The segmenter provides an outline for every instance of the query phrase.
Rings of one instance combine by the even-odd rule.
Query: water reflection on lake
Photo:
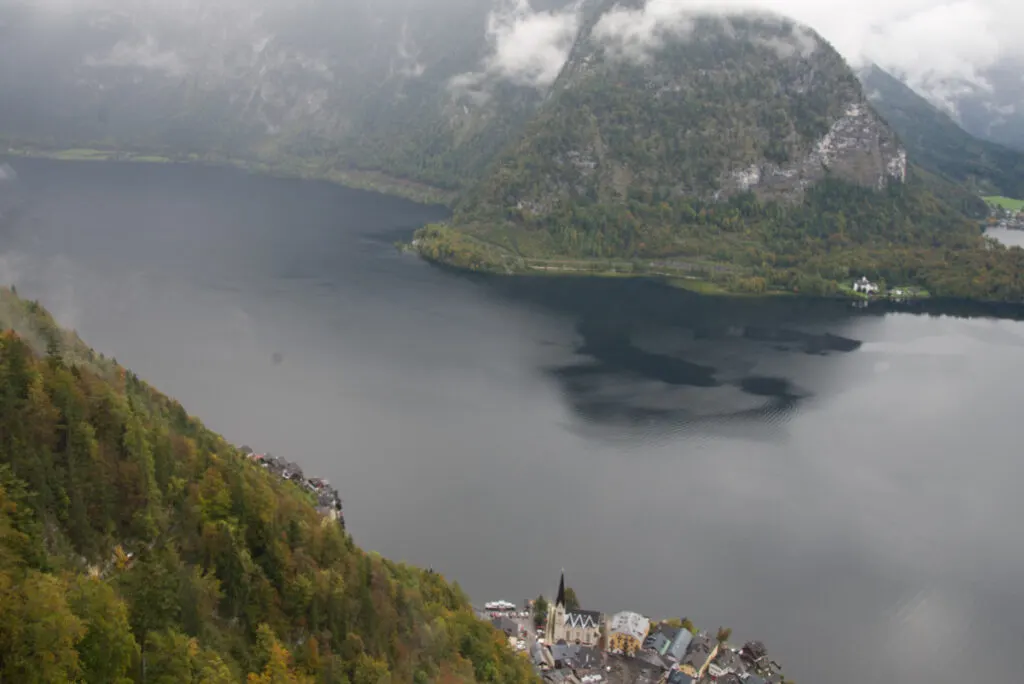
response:
[[[1024,632],[1024,560],[1020,396],[1024,375],[1024,328],[1015,311],[918,303],[899,311],[801,299],[706,299],[640,281],[465,277],[434,268],[392,249],[391,242],[444,212],[324,185],[270,179],[208,169],[18,162],[23,201],[0,235],[0,279],[41,300],[99,349],[127,364],[235,441],[284,455],[340,486],[351,531],[367,548],[443,571],[478,598],[521,599],[554,590],[561,567],[586,607],[689,617],[702,627],[731,626],[738,639],[761,638],[795,681],[930,684],[937,681],[1020,681],[1016,649]]]

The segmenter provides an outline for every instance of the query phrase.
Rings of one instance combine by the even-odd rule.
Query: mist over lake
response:
[[[1020,400],[1024,369],[1024,323],[991,310],[924,306],[897,312],[830,301],[703,298],[640,281],[468,277],[430,266],[392,246],[446,211],[332,186],[206,168],[19,160],[0,228],[0,281],[41,302],[92,346],[131,368],[232,441],[291,459],[340,488],[349,529],[359,543],[384,555],[442,571],[478,600],[553,594],[562,567],[586,609],[642,611],[654,617],[688,616],[701,628],[733,627],[737,640],[760,638],[797,683],[1020,681],[1016,649],[1024,632],[1024,551]]]

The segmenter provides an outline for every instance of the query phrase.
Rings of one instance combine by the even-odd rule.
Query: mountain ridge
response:
[[[929,170],[966,185],[982,195],[1005,195],[1011,197],[1024,197],[1024,154],[990,141],[979,138],[969,133],[947,113],[941,110],[901,81],[874,64],[860,71],[860,77],[872,103],[898,133],[916,162]]]

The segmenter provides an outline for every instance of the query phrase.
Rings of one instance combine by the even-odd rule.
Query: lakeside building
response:
[[[879,291],[879,286],[873,282],[869,281],[866,277],[862,276],[859,280],[854,282],[853,287],[853,292],[868,294],[877,294]]]
[[[650,623],[649,619],[635,612],[624,611],[614,615],[609,621],[607,651],[631,655],[640,650],[650,628]]]
[[[565,603],[565,585],[564,571],[561,576],[557,595],[554,605],[549,606],[547,621],[546,637],[549,643],[554,644],[563,641],[569,644],[581,644],[587,646],[595,646],[600,643],[603,619],[602,613],[596,611],[576,610],[567,610]]]

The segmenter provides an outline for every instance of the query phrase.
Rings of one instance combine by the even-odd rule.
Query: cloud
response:
[[[161,50],[155,41],[150,35],[140,42],[118,41],[109,52],[100,56],[90,56],[86,58],[86,65],[94,67],[133,67],[162,72],[171,77],[180,77],[188,73],[188,68],[181,58],[173,52]]]
[[[808,25],[835,46],[855,66],[873,62],[900,76],[937,102],[953,102],[961,92],[992,87],[992,69],[1000,64],[1024,64],[1024,3],[1019,0],[632,0],[604,15],[599,28],[619,51],[637,56],[645,54],[646,46],[673,33],[686,34],[693,11],[727,13],[751,10],[778,12]],[[491,0],[497,3],[485,24],[489,50],[477,67],[453,80],[453,89],[469,83],[488,84],[499,78],[542,89],[558,76],[580,25],[580,0]],[[311,13],[312,0],[181,0],[21,0],[25,3],[58,12],[78,11],[98,13],[105,10],[157,17],[165,24],[213,25],[217,30],[232,32],[232,26],[244,26],[263,13],[268,20]],[[429,6],[447,17],[454,3],[447,0],[396,0],[377,10],[382,14],[397,11],[396,6]],[[403,55],[400,47],[395,70],[414,76],[422,66],[413,51]],[[168,56],[159,54],[139,61],[150,68],[177,68]],[[785,51],[794,46],[788,43],[777,47]],[[112,55],[113,62],[129,55]]]
[[[612,54],[639,61],[647,60],[666,39],[684,39],[699,30],[696,19],[710,15],[726,16],[754,12],[770,17],[776,15],[770,2],[711,2],[707,0],[648,0],[642,6],[633,8],[616,7],[602,16],[594,27],[594,37],[605,44]],[[758,43],[775,51],[783,58],[800,56],[807,57],[817,49],[820,41],[812,32],[796,25],[789,34],[754,39]],[[733,25],[722,21],[721,29],[732,36]]]
[[[570,52],[579,28],[579,5],[575,4],[561,10],[535,11],[527,0],[503,0],[498,8],[489,13],[486,29],[489,51],[483,62],[481,71],[461,74],[450,80],[450,86],[454,89],[476,88],[495,78],[522,85],[541,88],[548,86],[555,81]]]
[[[695,28],[691,11],[685,4],[662,0],[652,0],[639,8],[629,8],[617,7],[603,15],[595,25],[593,33],[595,38],[607,44],[610,52],[636,61],[642,61],[648,58],[651,50],[657,48],[668,37],[688,37]]]

